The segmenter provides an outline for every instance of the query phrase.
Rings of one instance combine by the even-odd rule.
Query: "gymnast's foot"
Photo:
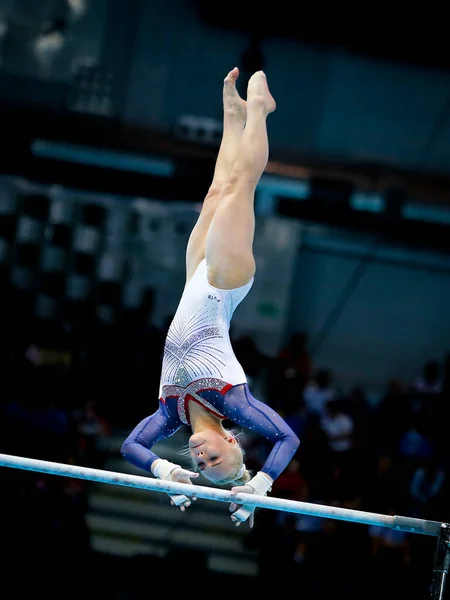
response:
[[[244,126],[246,121],[247,113],[247,102],[241,98],[236,88],[236,82],[239,76],[239,69],[236,67],[230,71],[224,80],[223,93],[224,118],[228,121]]]
[[[253,107],[259,106],[263,109],[266,115],[276,110],[276,103],[269,90],[265,73],[262,71],[256,71],[249,80],[247,91],[247,101],[248,107],[252,106]]]

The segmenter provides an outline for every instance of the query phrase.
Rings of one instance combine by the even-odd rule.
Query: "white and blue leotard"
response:
[[[254,398],[250,392],[245,374],[233,351],[229,336],[230,321],[236,308],[251,289],[253,278],[244,286],[231,290],[223,290],[211,286],[207,279],[207,265],[204,259],[186,286],[166,338],[161,374],[159,408],[136,426],[123,443],[121,452],[124,458],[134,465],[149,472],[152,462],[160,457],[150,450],[155,443],[172,435],[183,425],[189,425],[189,401],[195,401],[221,419],[227,419],[242,427],[260,434],[274,444],[273,448],[261,470],[275,480],[290,462],[300,443],[298,437],[279,415],[266,404]]]

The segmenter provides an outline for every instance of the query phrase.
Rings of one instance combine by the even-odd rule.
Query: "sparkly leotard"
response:
[[[245,374],[233,351],[229,336],[230,320],[236,308],[250,290],[253,279],[243,286],[232,290],[218,289],[210,285],[207,279],[207,265],[204,259],[186,286],[166,338],[161,375],[159,407],[157,411],[140,422],[123,443],[122,454],[127,461],[149,472],[152,462],[159,457],[151,449],[156,442],[172,435],[183,425],[189,425],[188,402],[195,401],[220,418],[230,420],[238,425],[256,432],[273,442],[274,446],[262,470],[274,480],[285,468],[298,448],[299,439],[279,415],[268,406],[253,397],[248,387]]]
[[[183,390],[195,381],[198,389],[200,379],[207,388],[216,387],[220,390],[226,385],[230,386],[247,382],[246,376],[233,351],[229,336],[231,318],[236,308],[248,293],[253,283],[253,278],[243,287],[230,290],[220,290],[208,284],[206,260],[203,260],[186,286],[175,315],[168,332],[165,343],[160,386],[160,399],[174,394],[174,386]]]

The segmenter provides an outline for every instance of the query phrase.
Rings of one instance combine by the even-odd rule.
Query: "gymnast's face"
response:
[[[211,429],[205,429],[200,432],[194,434],[190,437],[189,442],[190,455],[192,460],[202,474],[213,483],[216,483],[228,479],[236,470],[236,451],[238,447],[236,439],[231,435]]]

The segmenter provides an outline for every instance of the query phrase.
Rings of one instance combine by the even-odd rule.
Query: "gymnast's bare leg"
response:
[[[240,72],[237,67],[229,72],[224,81],[223,88],[223,133],[221,143],[216,161],[212,182],[203,203],[201,212],[197,222],[190,236],[187,248],[186,259],[187,281],[192,276],[198,265],[205,256],[206,238],[210,225],[225,189],[239,151],[241,139],[243,134],[247,115],[246,101],[239,96],[235,84]]]
[[[265,73],[258,70],[249,80],[247,91],[247,118],[244,130],[239,140],[234,135],[232,147],[235,152],[234,162],[225,184],[221,181],[221,194],[207,232],[205,252],[208,269],[208,279],[210,284],[218,288],[231,289],[245,285],[253,276],[256,268],[253,253],[253,242],[255,226],[254,205],[254,198],[256,187],[267,164],[269,153],[269,147],[266,121],[269,114],[275,110],[276,104],[269,90]],[[222,177],[227,174],[222,170]]]

